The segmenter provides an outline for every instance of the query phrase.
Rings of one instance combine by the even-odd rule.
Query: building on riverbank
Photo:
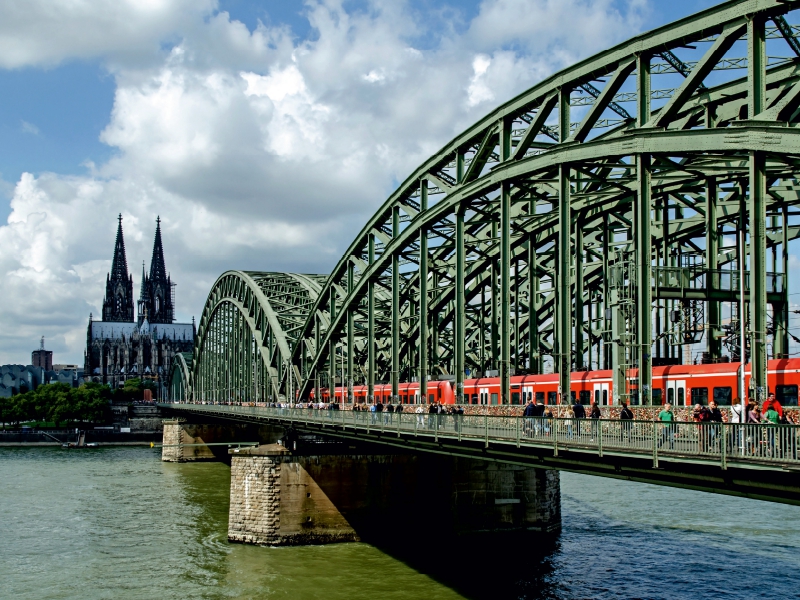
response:
[[[133,280],[128,271],[121,216],[120,214],[111,271],[107,278],[102,320],[95,321],[90,313],[88,326],[84,370],[87,380],[109,384],[114,388],[121,387],[127,379],[136,378],[156,381],[160,384],[167,378],[172,359],[176,353],[192,351],[196,329],[194,323],[174,323],[174,284],[166,271],[159,218],[157,224],[149,275],[143,269],[141,290],[138,302],[138,319],[134,318]]]

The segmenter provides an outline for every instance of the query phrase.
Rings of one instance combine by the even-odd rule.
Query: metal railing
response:
[[[387,434],[402,434],[440,439],[481,441],[486,445],[497,443],[517,446],[552,448],[555,455],[561,450],[592,452],[601,457],[605,454],[651,456],[655,467],[659,460],[717,462],[724,470],[729,464],[761,466],[799,465],[800,426],[792,425],[674,422],[619,420],[443,414],[406,412],[398,413],[319,409],[262,407],[233,405],[167,404],[171,408],[199,413],[234,415],[257,419],[277,419],[289,423],[320,424]]]

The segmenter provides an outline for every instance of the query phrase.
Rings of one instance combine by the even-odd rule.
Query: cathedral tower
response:
[[[157,221],[154,244],[149,275],[143,274],[140,298],[138,305],[138,324],[142,324],[146,317],[151,324],[170,324],[174,322],[174,311],[172,293],[172,282],[166,271],[163,251],[159,217]]]
[[[106,293],[103,305],[103,321],[110,322],[134,322],[133,280],[128,272],[122,225],[121,213],[118,218],[118,228],[115,249],[111,271],[107,276]]]

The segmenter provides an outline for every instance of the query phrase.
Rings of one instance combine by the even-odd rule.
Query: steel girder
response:
[[[173,358],[170,365],[168,395],[170,400],[177,401],[181,401],[192,397],[191,375],[192,353],[188,352],[182,353],[177,353]]]
[[[768,342],[775,357],[788,354],[787,245],[798,236],[800,134],[796,126],[800,96],[797,28],[786,23],[800,3],[787,0],[735,0],[636,37],[554,75],[500,107],[455,138],[408,177],[365,225],[328,277],[308,299],[306,319],[293,321],[279,358],[293,368],[277,371],[275,390],[293,389],[304,398],[314,386],[363,383],[389,382],[396,397],[399,381],[419,380],[423,398],[429,378],[454,378],[459,396],[466,373],[497,374],[501,379],[500,403],[514,402],[508,379],[513,372],[557,371],[565,394],[571,369],[608,368],[614,371],[617,392],[628,396],[624,381],[640,366],[630,398],[650,402],[650,368],[654,360],[686,360],[684,350],[703,340],[709,361],[736,352],[737,300],[742,292],[749,306],[748,332],[755,395],[765,393]],[[746,232],[746,256],[740,256],[733,240],[740,229]],[[742,291],[734,269],[747,262],[748,276]],[[280,302],[280,286],[269,289],[262,302]],[[225,300],[211,293],[204,314]],[[200,334],[194,362],[203,362]],[[261,359],[276,369],[273,355]]]
[[[291,364],[292,349],[299,344],[308,344],[310,351],[314,352],[313,340],[300,340],[299,334],[320,291],[324,276],[287,273],[273,273],[229,271],[219,277],[208,296],[198,328],[192,370],[192,395],[198,401],[250,401],[256,398],[290,396],[300,380],[300,374]]]

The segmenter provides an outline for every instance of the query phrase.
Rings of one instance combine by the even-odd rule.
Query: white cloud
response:
[[[33,135],[40,135],[40,131],[38,127],[33,124],[23,120],[21,123],[21,132],[26,133]]]
[[[0,304],[0,327],[13,333],[0,339],[0,362],[24,360],[39,335],[46,335],[61,362],[81,361],[88,312],[99,313],[112,252],[117,212],[123,212],[129,266],[138,287],[141,259],[149,260],[156,214],[162,216],[167,267],[177,282],[179,317],[198,316],[212,281],[227,268],[326,272],[393,186],[455,134],[497,105],[578,57],[630,36],[640,24],[639,8],[618,10],[608,0],[488,0],[461,35],[435,14],[419,14],[392,0],[373,0],[364,11],[349,12],[336,0],[309,1],[305,12],[316,33],[311,40],[294,40],[285,28],[260,26],[253,31],[214,9],[214,3],[184,0],[140,2],[39,0],[24,4],[29,10],[0,5],[0,66],[46,65],[77,57],[101,57],[116,80],[115,105],[100,139],[117,150],[108,163],[92,166],[86,177],[24,174],[14,189],[8,225],[0,227],[0,270],[6,282],[4,302]],[[573,43],[575,29],[586,35]]]

